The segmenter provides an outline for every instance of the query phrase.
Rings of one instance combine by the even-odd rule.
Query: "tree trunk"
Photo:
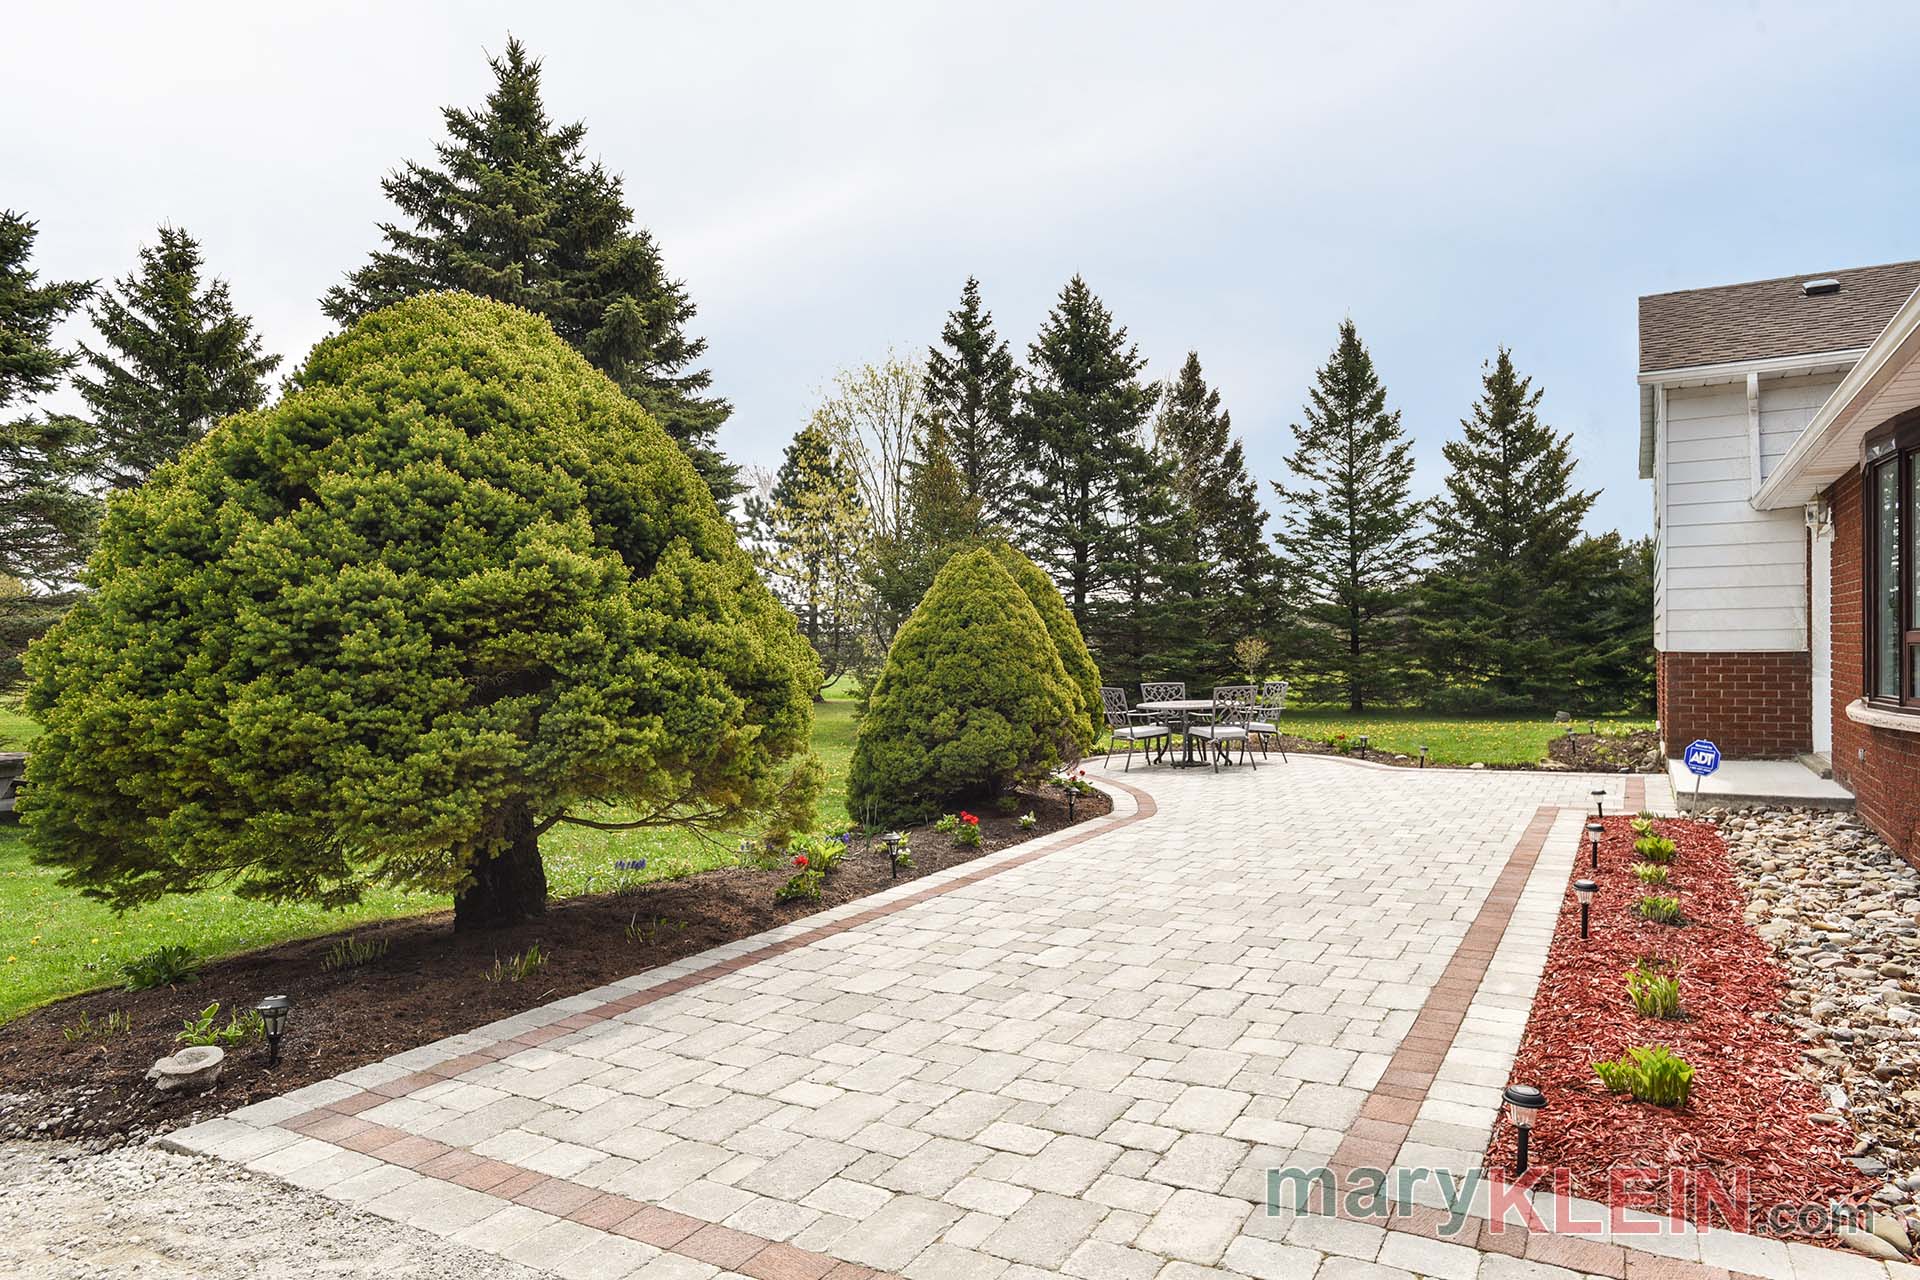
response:
[[[494,817],[495,832],[490,845],[472,867],[474,881],[456,896],[454,928],[458,932],[493,929],[517,924],[544,913],[547,900],[547,883],[529,808],[523,803],[515,803]]]

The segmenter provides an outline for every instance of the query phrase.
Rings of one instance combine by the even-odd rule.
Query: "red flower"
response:
[[[970,812],[962,811],[960,815],[962,822],[971,825],[977,825],[979,821],[978,817]]]
[[[797,855],[791,860],[796,867],[806,868],[809,864],[809,859],[804,855]]]

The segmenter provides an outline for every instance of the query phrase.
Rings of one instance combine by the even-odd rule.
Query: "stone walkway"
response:
[[[169,1144],[233,1160],[485,1251],[571,1278],[847,1280],[883,1273],[932,1280],[1408,1277],[1726,1276],[1698,1239],[1639,1254],[1606,1242],[1492,1229],[1483,1194],[1463,1232],[1441,1239],[1432,1210],[1391,1231],[1366,1221],[1266,1210],[1269,1169],[1409,1165],[1465,1170],[1479,1162],[1544,955],[1592,788],[1606,788],[1608,810],[1672,803],[1662,779],[1381,768],[1310,756],[1253,770],[1135,770],[1121,779],[1113,815],[183,1131]]]

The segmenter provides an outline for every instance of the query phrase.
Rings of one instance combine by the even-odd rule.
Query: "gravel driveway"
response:
[[[127,1147],[96,1153],[65,1143],[12,1142],[0,1144],[0,1274],[15,1280],[89,1280],[94,1277],[232,1280],[289,1276],[378,1276],[412,1280],[533,1280],[539,1273],[496,1256],[457,1246],[422,1231],[349,1209],[339,1203],[225,1163],[143,1147]]]

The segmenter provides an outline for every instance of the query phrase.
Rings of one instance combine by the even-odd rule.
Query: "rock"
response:
[[[1563,710],[1561,711],[1556,711],[1554,719],[1556,724],[1565,724],[1571,721],[1571,713]]]
[[[1872,1216],[1870,1225],[1873,1233],[1892,1245],[1904,1255],[1912,1255],[1913,1245],[1905,1229],[1893,1215],[1885,1213],[1877,1213]]]
[[[1887,1261],[1904,1261],[1904,1256],[1900,1250],[1875,1233],[1852,1226],[1840,1226],[1835,1233],[1845,1245],[1871,1257]]]
[[[191,1046],[174,1055],[157,1060],[144,1077],[162,1094],[182,1092],[201,1092],[212,1087],[218,1080],[224,1066],[225,1050],[216,1046]]]
[[[1474,762],[1469,765],[1470,770],[1483,770],[1487,767],[1484,762]]]

